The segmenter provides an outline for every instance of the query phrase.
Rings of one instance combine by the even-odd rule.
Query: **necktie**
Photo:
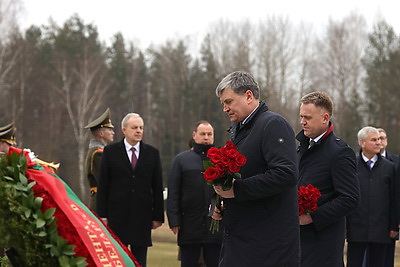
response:
[[[132,146],[130,150],[132,151],[131,162],[133,169],[135,168],[137,162],[137,158],[135,152],[136,149],[133,147]]]
[[[316,143],[314,140],[310,140],[309,146],[308,149],[311,149]]]
[[[373,163],[370,159],[369,161],[368,159],[367,164],[370,170],[372,169],[372,163]]]

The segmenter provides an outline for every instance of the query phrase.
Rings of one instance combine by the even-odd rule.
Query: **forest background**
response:
[[[333,119],[336,133],[358,153],[359,149],[356,136],[359,129],[367,125],[386,128],[389,139],[389,151],[400,153],[400,145],[400,39],[392,27],[383,19],[376,23],[371,30],[367,30],[365,19],[361,14],[352,13],[340,20],[329,20],[326,29],[317,34],[308,25],[294,25],[287,17],[270,16],[258,22],[221,20],[211,24],[203,40],[199,51],[191,51],[186,38],[170,39],[161,44],[141,49],[133,42],[127,41],[121,33],[116,33],[109,44],[100,39],[96,25],[86,23],[77,15],[73,15],[61,25],[51,20],[47,25],[33,25],[22,32],[16,21],[18,15],[17,0],[0,0],[0,125],[16,122],[18,147],[32,149],[41,159],[61,163],[59,174],[85,202],[88,198],[87,182],[84,176],[84,159],[91,133],[83,127],[110,107],[116,134],[115,141],[121,140],[120,121],[127,112],[136,112],[141,114],[145,122],[144,141],[157,147],[161,153],[165,186],[173,157],[178,153],[188,148],[188,142],[195,122],[202,119],[210,121],[215,127],[215,144],[221,146],[228,140],[226,130],[230,124],[214,91],[218,83],[226,74],[236,70],[244,70],[253,73],[262,90],[261,99],[266,101],[271,110],[284,115],[297,133],[301,128],[299,122],[299,99],[306,93],[317,90],[328,92],[334,100],[335,108]]]

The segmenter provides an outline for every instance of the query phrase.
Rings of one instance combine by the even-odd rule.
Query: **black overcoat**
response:
[[[302,131],[296,136],[300,143],[298,150],[299,162],[299,186],[306,186],[310,183],[321,191],[321,195],[318,201],[318,209],[311,215],[313,220],[312,224],[300,227],[302,258],[301,266],[307,267],[324,266],[343,266],[343,252],[345,236],[345,220],[346,216],[355,210],[359,203],[359,186],[357,178],[355,153],[345,142],[338,138],[331,132],[324,138],[320,139],[312,148],[308,149],[309,145],[309,139]]]
[[[397,170],[399,166],[399,159],[400,161],[399,155],[395,154],[390,151],[386,150],[386,159],[390,160],[394,165],[396,169]]]
[[[105,147],[102,158],[100,179],[98,184],[97,203],[97,212],[100,217],[108,219],[108,225],[121,240],[125,244],[132,244],[136,246],[151,246],[151,235],[152,221],[159,221],[164,222],[163,193],[163,188],[161,162],[159,152],[156,148],[142,142],[140,142],[140,154],[134,171],[125,149],[124,141],[122,141]]]
[[[211,233],[210,228],[211,218],[209,215],[209,207],[212,199],[216,197],[212,186],[208,185],[203,175],[204,170],[203,165],[203,160],[208,160],[205,155],[206,151],[201,151],[204,145],[194,144],[194,150],[188,150],[180,153],[174,158],[168,181],[168,192],[167,211],[169,227],[174,227],[179,226],[180,230],[178,234],[178,245],[213,243],[221,243],[222,239],[222,228],[217,232]],[[221,221],[220,227],[224,224]]]
[[[224,200],[225,209],[223,215],[224,226],[226,230],[224,234],[220,262],[220,267],[245,266],[299,266],[299,226],[296,183],[297,179],[296,150],[294,131],[287,121],[281,116],[268,110],[268,106],[261,102],[259,107],[251,116],[244,125],[239,128],[235,124],[231,129],[232,142],[237,145],[238,151],[246,157],[247,161],[241,170],[242,179],[237,179],[234,184],[234,190],[235,198]]]
[[[389,230],[398,231],[395,215],[394,194],[394,188],[395,168],[392,162],[378,154],[378,159],[371,171],[361,156],[358,157],[357,162],[358,178],[360,183],[361,195],[361,202],[359,207],[353,213],[348,216],[347,229],[347,241],[349,242],[390,243]]]

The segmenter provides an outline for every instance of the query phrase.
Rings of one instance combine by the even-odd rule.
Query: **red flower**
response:
[[[230,150],[236,150],[237,149],[236,145],[229,141],[227,141],[225,145],[226,148]]]
[[[33,187],[35,197],[42,197],[43,199],[41,208],[42,212],[43,212],[50,208],[56,208],[54,215],[55,218],[57,218],[57,231],[60,236],[61,237],[68,240],[68,244],[76,245],[74,251],[77,257],[84,257],[89,266],[96,266],[90,254],[82,240],[79,237],[78,233],[75,228],[67,217],[61,209],[57,205],[53,199],[45,189],[40,185],[37,182]]]
[[[204,177],[209,185],[218,185],[222,186],[223,190],[228,190],[232,187],[232,183],[234,178],[240,178],[240,169],[246,162],[246,157],[242,155],[237,151],[237,147],[231,142],[226,142],[225,146],[220,148],[210,148],[207,153],[207,156],[210,160],[210,162],[204,162],[205,171],[204,173]],[[212,233],[219,230],[219,222],[213,219],[211,223],[210,229]],[[221,206],[222,201],[221,197],[217,194],[216,201],[216,207],[221,210],[222,204]]]
[[[310,184],[306,186],[300,186],[298,193],[299,214],[300,215],[306,214],[310,214],[316,210],[317,210],[318,206],[317,205],[318,200],[321,195],[321,193],[318,188],[314,187],[314,186]]]
[[[207,157],[211,159],[215,158],[215,157],[219,156],[219,149],[215,147],[211,147],[207,152]]]
[[[246,162],[247,161],[246,157],[240,154],[238,155],[237,155],[235,159],[236,159],[236,164],[239,166],[243,166]]]
[[[235,173],[240,171],[240,166],[237,165],[236,162],[230,162],[228,168],[229,172],[231,173]]]
[[[219,177],[220,173],[220,172],[218,168],[219,167],[209,167],[209,169],[208,167],[204,173],[204,176],[207,181],[211,182]]]
[[[227,186],[231,185],[232,181],[234,177],[239,177],[240,167],[246,163],[246,157],[242,155],[237,151],[237,147],[231,142],[226,142],[226,145],[224,147],[218,148],[213,147],[208,150],[207,157],[211,160],[207,164],[205,169],[204,176],[210,185],[218,185]],[[226,186],[225,189],[229,189]]]

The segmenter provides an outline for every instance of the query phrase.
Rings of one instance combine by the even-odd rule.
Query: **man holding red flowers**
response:
[[[295,136],[292,128],[283,117],[270,111],[265,103],[260,100],[260,88],[252,75],[243,71],[236,71],[226,76],[215,89],[223,108],[233,124],[228,131],[232,141],[237,147],[238,152],[244,156],[247,160],[240,170],[241,178],[233,181],[233,185],[229,190],[225,190],[220,186],[214,186],[214,190],[223,198],[223,220],[225,228],[219,265],[221,267],[250,266],[299,266],[299,235],[297,193],[297,166]],[[222,218],[217,209],[212,218]]]
[[[357,208],[359,201],[359,186],[357,177],[355,153],[345,142],[335,136],[331,119],[333,111],[333,102],[325,92],[313,92],[301,97],[300,114],[302,130],[296,137],[300,144],[298,149],[299,165],[299,174],[298,187],[305,186],[310,184],[321,191],[321,195],[318,200],[316,212],[299,215],[301,244],[301,267],[307,267],[324,266],[328,264],[333,267],[343,267],[343,253],[345,233],[346,216]]]

